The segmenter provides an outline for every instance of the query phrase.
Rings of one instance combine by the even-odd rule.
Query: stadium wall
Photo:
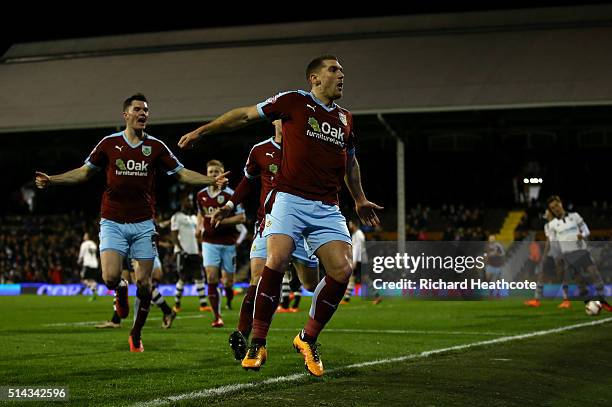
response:
[[[609,46],[612,41],[612,5],[593,6],[363,19],[177,32],[17,45],[10,49],[0,62],[0,94],[12,96],[0,99],[0,133],[71,128],[79,129],[119,125],[122,121],[116,105],[129,94],[140,90],[150,98],[156,123],[183,123],[212,118],[233,107],[254,104],[282,91],[306,87],[303,70],[312,57],[329,53],[339,55],[347,76],[345,98],[341,101],[355,113],[382,113],[541,106],[612,104],[612,78],[607,71],[612,62]]]

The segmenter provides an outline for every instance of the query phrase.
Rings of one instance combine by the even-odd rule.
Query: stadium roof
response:
[[[293,23],[127,35],[18,44],[12,47],[0,61],[0,132],[102,127],[122,125],[121,101],[132,93],[143,91],[151,101],[152,122],[159,123],[197,122],[214,117],[232,107],[254,104],[280,91],[305,87],[304,70],[309,60],[318,55],[331,53],[339,56],[347,77],[343,104],[356,113],[380,113],[544,106],[563,106],[612,104],[612,78],[608,72],[612,62],[612,5],[460,13]]]

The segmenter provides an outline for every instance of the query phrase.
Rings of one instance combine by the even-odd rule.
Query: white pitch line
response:
[[[335,369],[327,370],[327,374],[373,366],[424,358],[434,355],[489,345],[502,343],[536,337],[592,326],[600,325],[612,321],[612,317],[603,319],[577,324],[546,330],[530,332],[524,334],[508,336],[499,338],[443,348],[392,358],[381,359],[344,366]],[[150,407],[171,404],[185,400],[207,398],[213,396],[221,396],[231,394],[244,389],[269,385],[284,382],[294,382],[309,376],[305,373],[300,373],[272,378],[257,382],[234,384],[211,388],[153,400],[145,402],[141,402],[131,405],[134,407]]]
[[[324,330],[327,333],[352,333],[375,334],[411,334],[434,335],[459,335],[482,336],[498,336],[509,335],[505,332],[473,332],[459,331],[427,330],[411,330],[383,329],[379,330],[375,329],[341,329],[329,328]],[[82,321],[80,322],[73,322],[61,323],[45,324],[42,326],[49,327],[85,326],[91,326],[105,321]],[[271,328],[272,331],[285,332],[299,332],[300,326],[295,328]],[[187,315],[176,317],[179,319],[198,319],[208,317],[205,315]],[[150,321],[161,320],[161,317],[151,317],[146,320]],[[224,328],[220,331],[233,331],[235,328]]]
[[[80,322],[74,322],[60,323],[44,324],[41,326],[48,327],[56,327],[77,326],[87,326],[97,324],[105,321],[82,321]]]
[[[80,326],[90,326],[101,323],[106,321],[82,321],[80,322],[52,323],[48,324],[44,324],[41,326],[48,327],[57,327]],[[176,318],[179,320],[182,319],[189,319],[204,318],[209,314],[197,314],[195,315],[180,315]],[[368,305],[356,305],[358,306],[344,307],[341,309],[346,310],[350,310],[355,309],[355,310],[372,307]],[[430,331],[424,331],[420,332],[416,331],[407,331],[405,332],[385,332],[388,333],[412,333],[416,334],[421,333],[426,333]],[[154,320],[161,320],[161,317],[150,317],[146,319],[149,321]],[[491,335],[503,335],[506,333],[491,333]],[[440,331],[441,335],[444,331]],[[302,328],[301,327],[296,329],[298,330]],[[431,331],[432,334],[436,332]],[[326,331],[330,331],[328,328]],[[483,335],[487,335],[484,332]],[[373,331],[376,332],[381,332],[379,331]]]
[[[88,326],[98,324],[106,321],[82,321],[80,322],[72,322],[60,323],[44,324],[41,326],[48,327],[54,327],[77,326]],[[203,318],[207,315],[186,315],[184,316],[178,316],[177,318],[178,320],[183,319],[194,319]],[[146,321],[152,321],[161,320],[161,317],[149,317]]]
[[[355,333],[376,334],[380,333],[385,334],[413,334],[436,335],[472,335],[495,336],[509,335],[505,332],[469,332],[463,331],[419,330],[399,330],[395,329],[387,330],[383,329],[379,330],[375,329],[338,329],[331,328],[323,330],[325,332],[348,333]],[[278,329],[270,328],[273,330],[290,330],[288,329]]]

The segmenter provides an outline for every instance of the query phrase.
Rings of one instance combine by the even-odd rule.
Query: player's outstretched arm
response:
[[[208,123],[187,134],[183,135],[179,141],[178,146],[183,149],[191,147],[203,136],[217,133],[230,132],[245,126],[253,122],[263,120],[258,113],[257,105],[238,108],[228,111],[211,122]]]
[[[40,189],[44,189],[52,185],[67,185],[81,183],[87,181],[96,171],[96,170],[84,164],[83,166],[57,175],[49,175],[45,173],[37,171],[35,173],[35,184]]]
[[[379,226],[380,222],[374,210],[381,210],[385,208],[367,200],[363,191],[361,183],[360,171],[358,162],[356,156],[353,155],[348,158],[345,177],[345,182],[355,202],[355,208],[358,215],[362,222],[367,225],[372,227]]]
[[[216,177],[210,177],[188,169],[184,168],[177,172],[177,177],[180,182],[191,185],[211,185],[216,184],[219,188],[223,188],[227,185],[228,181],[226,177],[230,172],[228,171]]]

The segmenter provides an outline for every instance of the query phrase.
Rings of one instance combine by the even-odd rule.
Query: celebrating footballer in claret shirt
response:
[[[144,348],[141,339],[141,331],[146,321],[152,298],[152,285],[151,276],[157,251],[155,240],[156,231],[154,226],[155,206],[154,185],[155,177],[161,172],[176,176],[179,181],[191,185],[214,185],[225,186],[227,172],[216,177],[208,177],[185,168],[163,142],[145,133],[149,115],[148,101],[143,94],[136,94],[123,101],[123,116],[126,126],[123,131],[107,136],[99,142],[81,167],[58,175],[49,175],[36,171],[35,180],[37,187],[42,189],[54,185],[67,185],[85,182],[101,169],[106,171],[106,188],[102,197],[100,231],[100,248],[103,280],[109,289],[117,290],[117,312],[121,318],[127,318],[129,311],[127,281],[121,279],[123,259],[127,257],[135,260],[138,266],[135,273],[139,306],[128,340],[131,352],[143,352]]]
[[[275,129],[275,136],[254,145],[250,151],[244,170],[244,176],[230,200],[212,215],[212,222],[216,225],[231,214],[234,207],[242,202],[254,187],[257,180],[261,179],[261,187],[259,205],[254,230],[254,236],[250,253],[251,279],[242,304],[237,329],[229,336],[229,343],[235,358],[241,361],[246,355],[247,341],[252,330],[254,301],[258,283],[263,271],[267,256],[266,240],[263,235],[263,227],[265,223],[265,206],[267,197],[274,188],[276,176],[281,165],[282,151],[282,123],[279,119],[273,122]],[[306,252],[304,238],[295,243],[295,249],[292,255],[291,263],[297,274],[301,283],[306,290],[313,291],[318,283],[319,270],[316,256],[309,256]]]
[[[352,271],[351,239],[345,219],[338,207],[338,193],[344,180],[355,202],[355,208],[362,221],[369,226],[376,226],[380,223],[375,211],[381,207],[367,200],[362,188],[359,166],[355,153],[356,137],[351,113],[334,102],[343,96],[344,78],[343,67],[335,56],[325,55],[311,61],[306,68],[306,78],[310,87],[310,92],[298,90],[282,93],[256,105],[231,110],[209,123],[182,137],[178,144],[184,149],[206,135],[231,131],[260,120],[281,120],[283,137],[282,159],[274,190],[270,193],[264,231],[267,247],[266,263],[258,284],[253,321],[253,336],[241,367],[258,371],[267,359],[266,339],[271,322],[279,302],[282,278],[295,248],[301,238],[305,238],[308,255],[315,254],[324,264],[327,275],[319,283],[315,291],[309,320],[293,341],[294,348],[303,355],[307,370],[314,376],[323,376],[324,370],[317,344],[319,334],[335,312],[346,290]]]

